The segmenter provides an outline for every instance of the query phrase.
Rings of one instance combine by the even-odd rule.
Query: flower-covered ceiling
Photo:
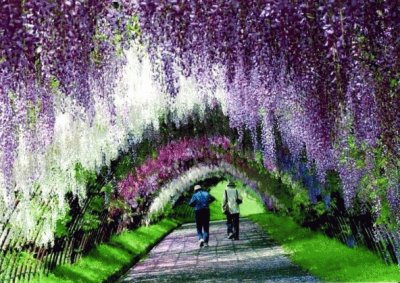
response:
[[[126,149],[128,136],[139,142],[146,127],[152,125],[157,129],[160,117],[171,112],[177,125],[193,112],[204,113],[206,107],[220,106],[229,118],[230,126],[242,134],[245,129],[251,132],[255,149],[263,152],[265,166],[270,170],[277,170],[276,152],[279,145],[288,148],[292,160],[298,160],[306,150],[309,165],[314,167],[321,183],[330,169],[340,173],[345,201],[349,208],[364,177],[378,172],[389,184],[386,188],[389,203],[393,208],[399,195],[397,170],[399,149],[400,109],[400,6],[394,1],[340,2],[299,1],[295,4],[283,1],[101,1],[65,0],[61,1],[11,0],[0,5],[0,216],[2,221],[10,218],[15,231],[24,230],[27,237],[33,236],[37,219],[43,218],[48,231],[52,230],[58,217],[66,212],[65,194],[71,191],[84,198],[86,192],[85,185],[75,179],[74,169],[78,163],[88,170],[97,170],[117,157],[120,150]],[[50,208],[45,217],[31,212],[44,201]],[[389,161],[383,165],[378,164],[380,151]],[[276,144],[276,133],[280,134],[282,145]],[[256,136],[261,125],[261,144]],[[44,243],[52,236],[43,236]]]

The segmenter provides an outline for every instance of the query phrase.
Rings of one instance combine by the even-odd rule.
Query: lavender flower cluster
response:
[[[94,170],[93,162],[106,151],[108,163],[123,147],[127,132],[133,131],[136,141],[141,139],[143,125],[157,120],[169,107],[177,124],[196,108],[203,112],[205,105],[220,104],[230,120],[230,126],[242,133],[246,129],[250,131],[255,148],[263,151],[265,167],[273,171],[278,169],[276,133],[280,133],[283,143],[289,150],[291,158],[298,160],[305,145],[308,163],[315,165],[318,182],[324,183],[327,170],[339,171],[348,207],[359,192],[357,187],[364,176],[381,174],[392,185],[384,196],[392,209],[397,203],[398,165],[400,117],[400,43],[400,6],[394,1],[321,1],[317,3],[304,0],[293,2],[261,0],[207,1],[163,1],[141,0],[94,1],[72,0],[38,1],[1,0],[0,6],[0,211],[11,210],[18,201],[14,196],[23,195],[26,207],[38,187],[44,198],[56,192],[58,201],[51,206],[54,211],[61,208],[66,190],[85,196],[80,186],[65,186],[59,190],[57,183],[68,183],[72,176],[73,164],[79,162]],[[380,147],[396,169],[387,170],[374,152]],[[361,165],[353,154],[352,144],[364,147]],[[147,179],[149,190],[157,186],[159,175]],[[53,227],[58,214],[54,212],[54,217],[47,226]],[[59,162],[59,156],[70,157],[67,162]],[[261,124],[261,145],[257,136]],[[133,105],[140,115],[131,114]],[[126,192],[136,192],[137,188],[132,186]],[[35,221],[31,221],[30,230],[34,231]],[[38,156],[41,164],[32,165]],[[138,175],[149,173],[145,167]],[[108,126],[116,128],[115,132],[108,131]],[[350,143],[349,138],[355,136],[356,142]],[[102,143],[107,137],[112,143]],[[26,168],[22,173],[15,168]],[[132,174],[133,182],[139,181]],[[125,53],[130,45],[135,46]]]
[[[382,147],[391,159],[398,160],[399,144],[396,140],[400,130],[400,77],[398,72],[400,65],[400,20],[400,7],[393,1],[373,1],[360,3],[355,1],[324,1],[316,3],[308,1],[287,2],[283,1],[169,1],[157,2],[146,0],[139,2],[138,10],[141,30],[154,64],[159,66],[161,81],[172,89],[177,89],[174,72],[180,72],[193,77],[201,83],[211,84],[215,68],[222,69],[223,87],[226,92],[227,113],[232,127],[238,128],[240,133],[246,127],[252,134],[254,148],[258,148],[256,136],[258,124],[262,126],[262,146],[265,166],[271,170],[276,170],[276,155],[277,147],[273,132],[278,130],[293,159],[298,159],[305,144],[309,165],[315,165],[318,182],[324,184],[328,170],[335,170],[341,174],[346,205],[351,206],[362,178],[368,175],[374,162],[366,157],[365,165],[360,165],[354,156],[345,155],[352,151],[347,138],[355,135],[359,147],[367,146],[366,155],[372,155],[375,147]],[[173,69],[169,68],[172,60],[177,67]],[[394,181],[394,177],[384,173],[385,177]]]
[[[166,182],[176,178],[191,168],[194,164],[200,164],[215,165],[222,161],[230,161],[231,157],[227,151],[231,146],[230,141],[227,137],[219,136],[221,137],[205,137],[188,139],[186,138],[171,142],[159,150],[156,159],[148,158],[142,165],[137,168],[118,184],[118,190],[119,194],[126,202],[130,204],[132,208],[137,208],[138,204],[138,198],[147,198],[150,196]],[[223,153],[218,153],[218,149],[223,150]]]

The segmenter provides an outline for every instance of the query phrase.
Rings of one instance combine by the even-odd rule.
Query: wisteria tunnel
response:
[[[341,1],[337,0],[115,0],[0,0],[0,282],[156,282],[248,280],[254,282],[400,281],[400,2],[396,0]],[[194,211],[188,204],[196,184],[216,198],[209,208],[211,215],[210,247],[198,247]],[[240,215],[241,239],[226,239],[222,203],[227,184],[235,187],[243,197]]]

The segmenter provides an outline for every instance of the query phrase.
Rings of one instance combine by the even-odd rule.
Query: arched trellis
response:
[[[0,199],[1,247],[13,246],[11,259],[2,261],[0,272],[6,264],[18,262],[23,248],[49,239],[64,202],[64,194],[72,186],[83,195],[86,187],[74,181],[72,172],[77,160],[93,168],[104,159],[106,163],[118,155],[118,150],[123,148],[127,132],[136,131],[135,138],[140,139],[143,125],[151,121],[157,123],[159,110],[170,107],[170,96],[154,95],[160,92],[149,78],[150,72],[132,68],[142,60],[129,60],[136,55],[116,56],[132,37],[144,36],[152,62],[162,59],[159,65],[161,89],[179,98],[176,92],[208,93],[211,97],[193,96],[200,108],[206,101],[226,103],[233,127],[248,126],[255,141],[256,123],[262,123],[265,164],[269,169],[274,167],[275,152],[274,119],[279,120],[281,133],[292,154],[298,157],[304,142],[311,162],[315,161],[321,180],[334,164],[344,184],[345,200],[350,208],[356,193],[364,194],[386,224],[399,224],[398,150],[399,92],[399,10],[394,0],[365,3],[319,3],[311,5],[305,1],[290,3],[254,1],[245,0],[215,4],[210,2],[186,3],[142,1],[137,5],[128,2],[108,1],[72,5],[72,1],[62,1],[49,6],[39,1],[17,1],[0,7],[0,14],[5,17],[0,50],[7,50],[1,57],[0,87],[2,94],[0,98],[0,114],[3,125],[0,129],[2,167],[0,171],[0,182],[3,195]],[[137,92],[113,94],[113,83],[124,72],[134,86],[147,86]],[[184,103],[176,108],[177,114],[173,118],[178,121],[193,109],[196,103],[186,106],[187,99],[181,99]],[[32,224],[28,234],[31,242],[24,241],[23,228]],[[64,143],[64,136],[82,141],[72,144]],[[97,145],[87,149],[85,142],[95,140]],[[142,117],[144,123],[131,124],[138,116]],[[66,15],[58,25],[54,25],[61,13]],[[76,15],[87,14],[78,25]],[[128,69],[118,69],[122,64],[127,59]],[[22,222],[16,231],[8,228]],[[91,196],[80,207],[93,202]],[[183,76],[174,70],[181,65]],[[381,166],[391,160],[395,161],[389,166]],[[136,104],[138,96],[146,99]],[[382,187],[369,186],[379,182]],[[197,84],[187,83],[196,78]],[[363,151],[363,143],[370,147]],[[382,158],[389,151],[391,156]]]
[[[70,195],[70,205],[73,210],[72,219],[66,228],[65,235],[57,237],[53,246],[36,244],[34,239],[31,241],[27,241],[21,236],[18,241],[14,241],[13,231],[6,227],[2,229],[1,238],[1,257],[2,255],[0,279],[5,282],[13,282],[20,279],[28,279],[32,276],[38,273],[47,273],[58,264],[69,263],[76,261],[83,254],[95,244],[108,239],[110,235],[117,233],[128,227],[138,224],[138,222],[133,223],[124,221],[123,217],[110,221],[110,211],[104,210],[97,211],[97,218],[100,224],[89,231],[83,231],[82,228],[85,224],[85,215],[93,203],[100,198],[110,198],[106,191],[103,190],[107,179],[101,178],[96,180],[97,182],[94,187],[88,189],[88,193],[87,197],[82,202]],[[32,256],[31,262],[22,262],[25,256]],[[46,209],[46,203],[43,203],[40,209]],[[42,230],[38,229],[36,234],[40,234]],[[42,225],[39,223],[36,225],[40,228]],[[144,212],[140,212],[141,217]]]
[[[54,245],[41,245],[35,242],[35,237],[32,241],[26,240],[22,237],[15,241],[13,231],[6,227],[2,230],[1,237],[1,254],[2,258],[1,267],[1,279],[5,282],[13,282],[22,279],[28,279],[39,273],[47,273],[57,265],[65,263],[72,263],[78,259],[94,245],[108,239],[112,234],[117,233],[129,227],[133,227],[140,222],[135,222],[125,221],[122,215],[110,221],[110,210],[99,210],[96,216],[99,223],[95,228],[86,231],[82,228],[85,224],[85,215],[90,208],[99,198],[110,199],[110,196],[104,188],[107,182],[107,178],[99,177],[97,179],[95,184],[89,185],[87,197],[83,200],[79,200],[71,194],[69,200],[72,212],[72,218],[67,227],[64,235],[56,237]],[[195,155],[196,162],[189,161],[189,165],[183,173],[187,173],[193,166],[198,165],[209,166],[209,173],[216,172],[224,173],[229,172],[240,179],[249,181],[234,168],[228,161],[234,163],[239,160],[230,155],[226,156],[219,150],[228,150],[232,146],[227,138],[220,136],[213,137],[199,137],[200,143],[195,143],[198,145],[202,144],[206,150],[211,150],[210,146],[226,145],[226,148],[214,148],[206,154],[202,153],[205,157],[205,159]],[[41,227],[43,226],[39,221],[38,225],[37,236],[42,232]],[[143,217],[147,211],[141,211],[137,209],[140,217]],[[29,255],[32,260],[26,263],[23,259]],[[43,203],[40,208],[42,210],[46,209],[47,203]],[[185,144],[188,140],[184,138],[179,140]],[[149,193],[148,197],[150,201],[153,195]],[[203,161],[204,163],[197,164],[196,161]],[[224,158],[225,162],[217,162]],[[209,155],[212,150],[214,152],[212,156]],[[145,153],[151,155],[151,151]],[[229,154],[235,153],[230,150]],[[206,130],[210,130],[209,126]]]
[[[163,210],[168,204],[173,206],[183,193],[191,189],[195,183],[211,178],[216,177],[220,178],[227,176],[242,182],[259,194],[261,198],[273,201],[268,203],[270,209],[273,204],[277,205],[278,201],[275,197],[266,195],[265,194],[261,195],[257,185],[254,181],[250,180],[246,174],[240,171],[233,165],[226,162],[221,162],[218,164],[209,166],[203,165],[194,166],[184,173],[161,188],[156,194],[150,205],[149,209],[143,220],[144,224],[149,224],[154,216],[162,214]]]
[[[104,210],[98,211],[99,226],[86,232],[81,229],[84,224],[86,213],[98,198],[109,198],[103,189],[103,184],[99,183],[96,190],[79,207],[76,199],[71,199],[71,206],[79,208],[75,213],[74,218],[68,227],[67,236],[57,238],[54,246],[38,246],[28,242],[13,242],[10,237],[3,247],[3,254],[2,269],[6,264],[10,267],[3,276],[2,280],[12,282],[18,279],[27,278],[38,273],[47,273],[56,265],[68,262],[73,262],[77,259],[95,244],[106,240],[112,234],[139,223],[126,221],[121,216],[110,223],[110,211]],[[173,178],[168,179],[165,183],[147,195],[148,199],[147,206],[142,211],[138,210],[141,221],[148,222],[151,218],[151,213],[158,213],[166,202],[171,201],[171,196],[178,197],[180,193],[189,188],[191,183],[214,174],[229,174],[243,181],[266,196],[275,200],[276,207],[282,211],[289,212],[295,208],[290,208],[279,202],[279,193],[302,193],[306,191],[300,184],[292,183],[286,185],[282,183],[282,176],[274,176],[264,169],[262,160],[257,160],[252,151],[239,151],[228,143],[226,148],[209,147],[216,140],[220,141],[218,145],[222,145],[229,140],[218,137],[203,137],[203,141],[209,141],[202,144],[205,148],[213,150],[216,155],[207,155],[207,159],[196,159],[200,162],[189,162],[190,166],[183,166],[184,170]],[[332,230],[336,229],[340,236],[342,227],[347,228],[351,219],[344,217],[340,217],[335,220],[338,224],[332,226]],[[372,247],[379,251],[385,251],[382,255],[387,258],[387,250],[382,245],[394,244],[395,234],[385,242]],[[370,227],[362,227],[354,220],[352,226],[362,231],[372,234]],[[19,265],[20,260],[27,255],[32,255],[32,261],[27,264]],[[178,139],[175,144],[180,142],[187,143],[187,139]],[[146,166],[149,164],[144,162],[139,166]],[[346,242],[346,238],[341,239]]]
[[[126,228],[126,223],[109,222],[109,212],[101,210],[98,213],[97,220],[100,224],[86,233],[81,231],[85,221],[84,217],[94,200],[101,198],[107,198],[107,192],[101,189],[113,182],[113,177],[120,164],[125,161],[118,157],[107,167],[100,170],[97,174],[79,166],[79,175],[71,176],[71,178],[82,178],[86,186],[86,195],[67,194],[66,199],[73,214],[64,229],[65,236],[57,236],[53,242],[49,241],[44,243],[39,239],[46,233],[53,233],[52,229],[43,226],[45,217],[38,217],[34,233],[28,238],[23,228],[16,229],[15,225],[8,225],[16,222],[23,208],[23,203],[16,203],[13,210],[5,210],[0,225],[0,281],[12,281],[23,278],[28,278],[37,273],[47,273],[58,264],[74,262],[83,254],[95,244],[107,240],[109,236]],[[162,124],[159,129],[150,126],[144,129],[142,138],[138,140],[134,135],[132,141],[129,137],[125,149],[119,151],[120,156],[130,157],[133,161],[129,166],[133,167],[140,164],[146,156],[151,155],[153,150],[174,139],[184,136],[197,136],[206,133],[213,134],[234,132],[229,129],[227,119],[222,112],[214,107],[213,109],[204,109],[206,115],[193,115],[178,123],[167,116],[160,120]],[[37,208],[39,212],[51,209],[46,201],[42,201],[42,194],[32,194],[31,201],[37,201]],[[27,256],[32,258],[27,264],[22,262]],[[50,239],[54,235],[49,235]],[[217,119],[219,123],[215,123]]]

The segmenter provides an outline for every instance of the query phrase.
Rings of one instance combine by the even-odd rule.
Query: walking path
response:
[[[199,248],[195,231],[195,224],[186,224],[174,231],[152,249],[148,256],[130,269],[128,273],[122,278],[120,282],[319,282],[316,278],[311,276],[292,263],[287,257],[283,249],[272,241],[258,226],[249,220],[242,218],[240,224],[240,240],[236,241],[227,239],[225,221],[210,222],[210,247]]]

